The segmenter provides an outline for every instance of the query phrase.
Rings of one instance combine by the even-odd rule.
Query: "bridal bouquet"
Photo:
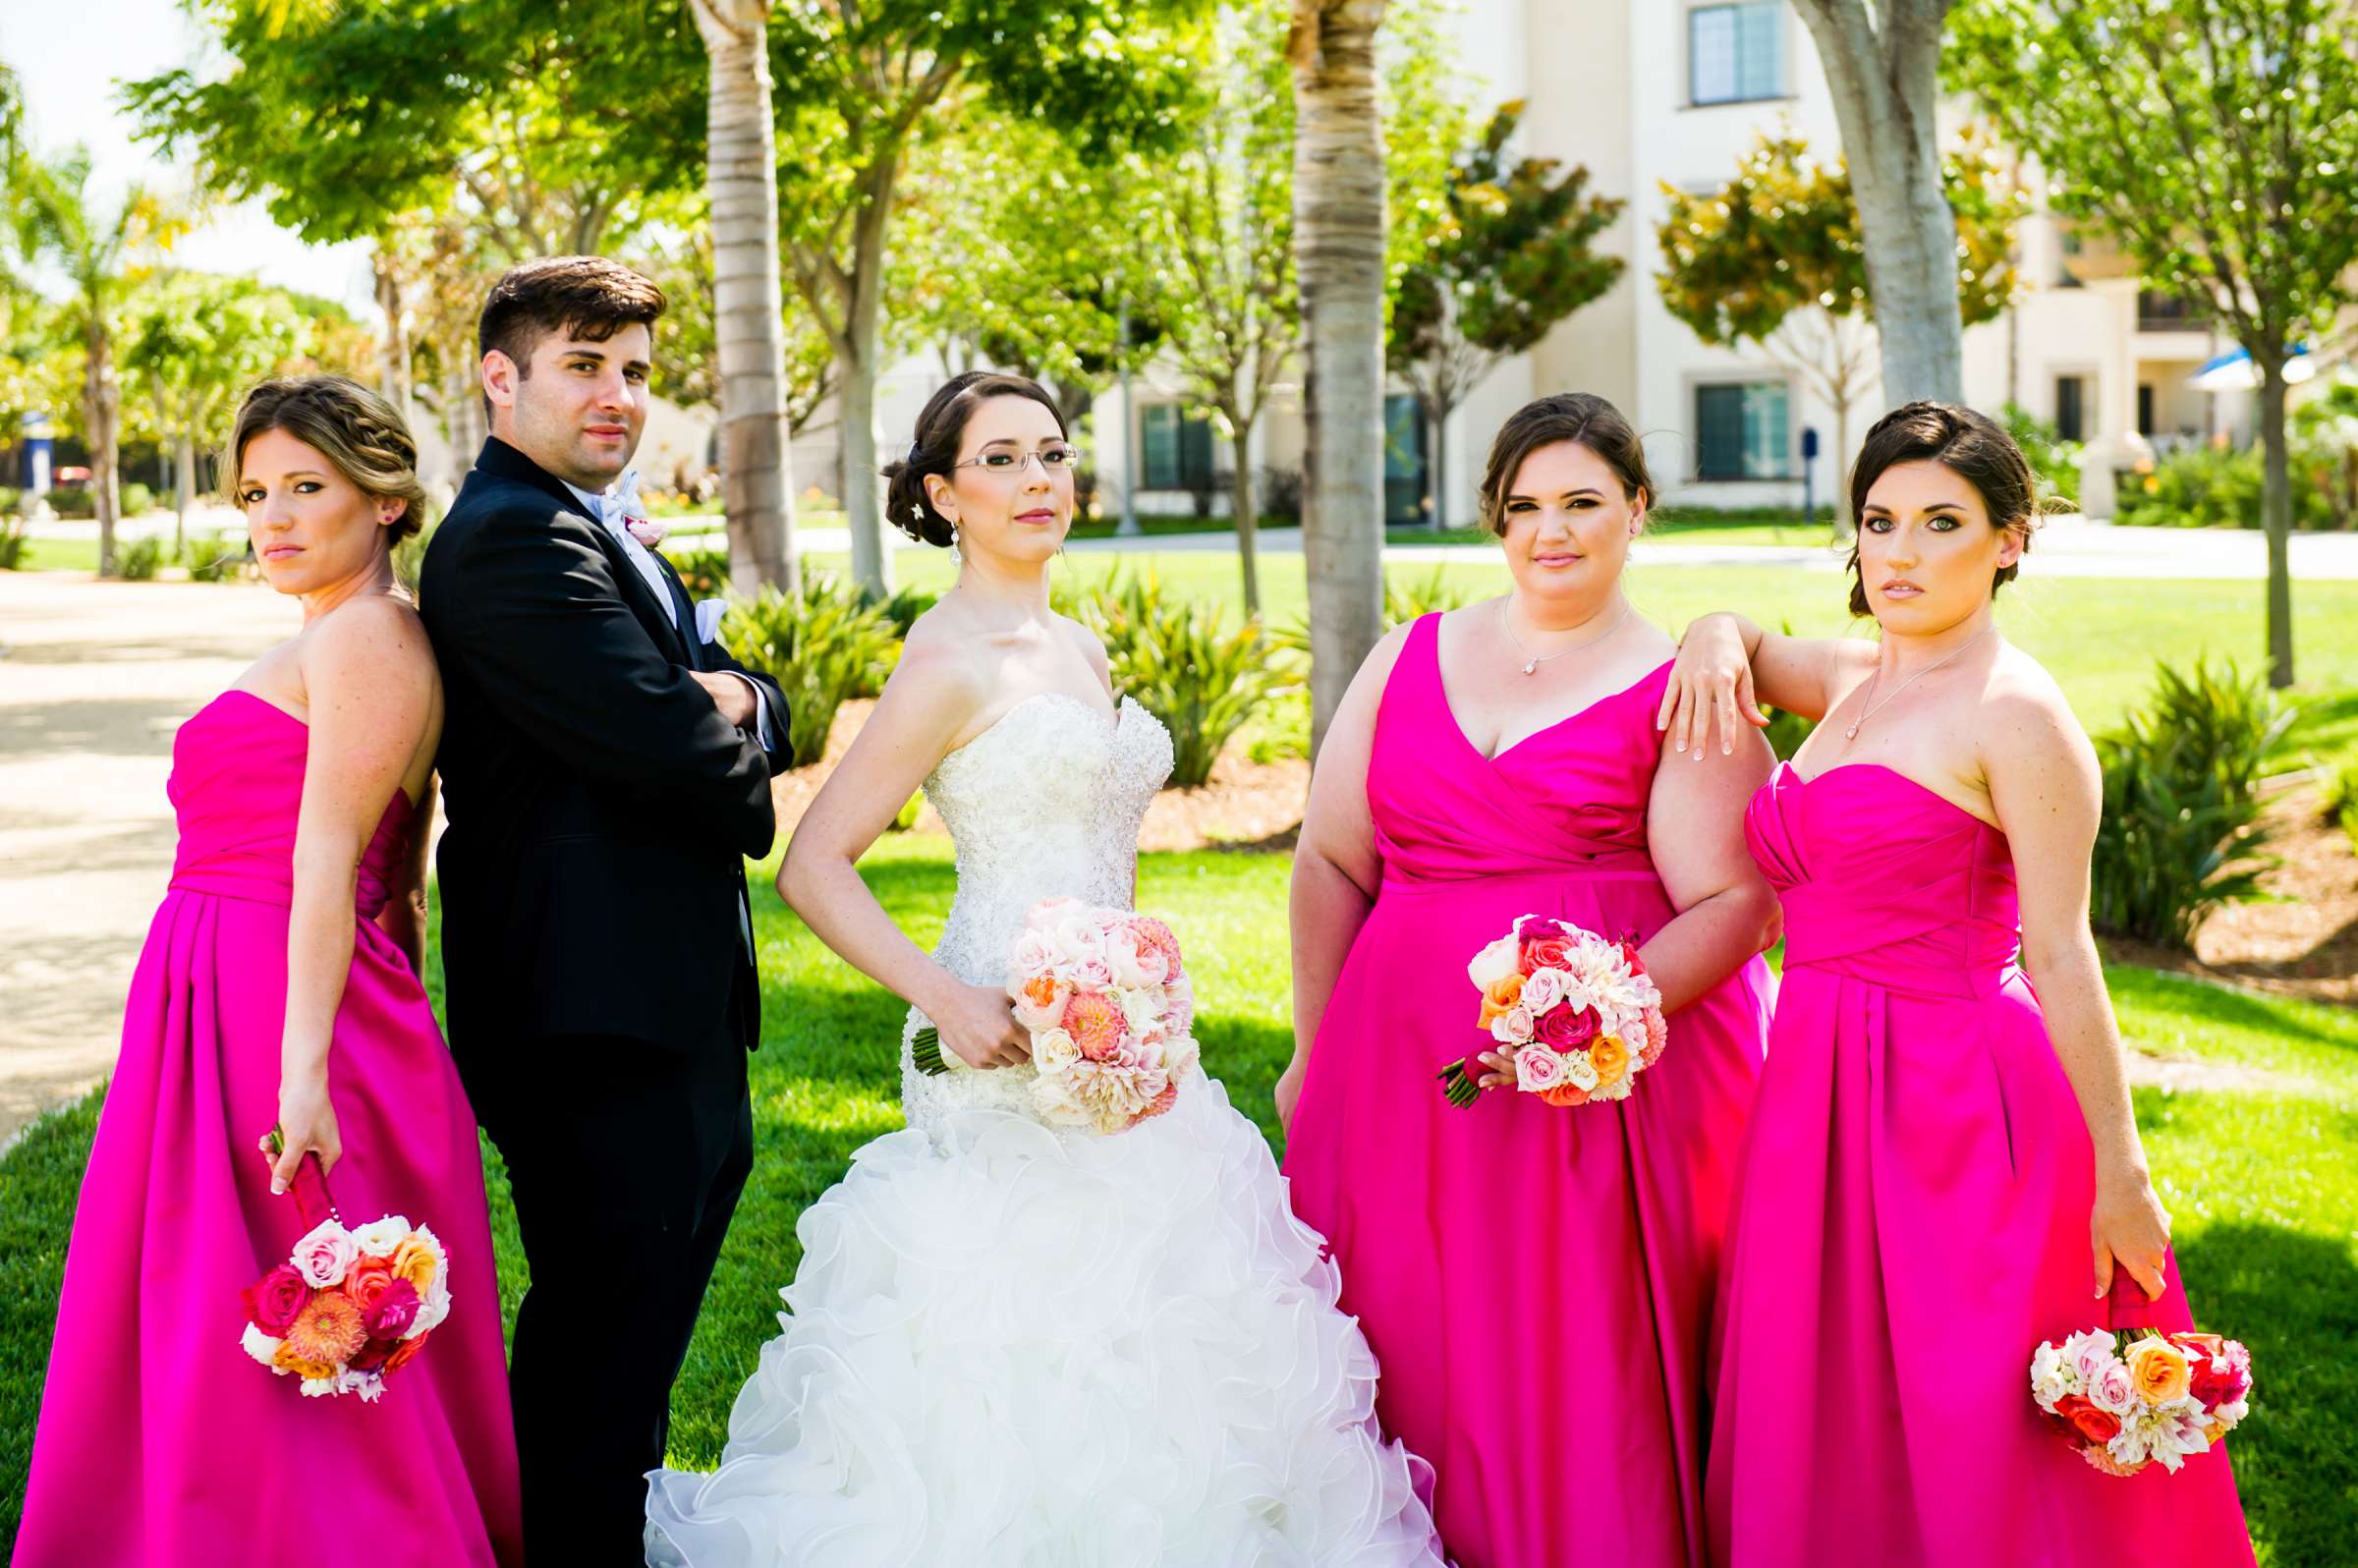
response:
[[[1179,1081],[1199,1057],[1191,1032],[1195,1003],[1176,937],[1160,920],[1066,898],[1041,902],[1030,912],[1014,945],[1007,987],[1017,1021],[1031,1033],[1034,1100],[1043,1120],[1103,1135],[1117,1133],[1169,1109],[1177,1097]],[[943,1054],[937,1032],[927,1027],[913,1036],[912,1053],[919,1070],[936,1075],[965,1064]]]
[[[2060,1346],[2042,1342],[2031,1362],[2033,1399],[2057,1430],[2090,1465],[2109,1475],[2130,1476],[2157,1462],[2174,1474],[2189,1456],[2205,1452],[2248,1414],[2252,1378],[2249,1353],[2243,1344],[2211,1334],[2131,1328],[2119,1336],[2101,1328],[2069,1335]]]
[[[1538,1094],[1546,1104],[1565,1106],[1628,1098],[1634,1079],[1657,1060],[1667,1039],[1659,993],[1643,969],[1634,941],[1615,942],[1559,920],[1526,915],[1507,933],[1481,950],[1468,966],[1468,977],[1483,996],[1478,1024],[1514,1064],[1517,1091]],[[1450,1102],[1469,1107],[1480,1097],[1481,1062],[1470,1056],[1449,1065],[1438,1074]]]
[[[381,1398],[385,1378],[412,1361],[450,1310],[447,1257],[434,1233],[394,1214],[350,1231],[341,1222],[320,1177],[320,1198],[325,1215],[295,1245],[290,1257],[242,1293],[248,1320],[241,1341],[249,1356],[280,1375],[300,1375],[305,1396],[358,1395],[366,1403]],[[299,1169],[291,1187],[304,1219],[314,1217],[307,1192],[308,1165]]]

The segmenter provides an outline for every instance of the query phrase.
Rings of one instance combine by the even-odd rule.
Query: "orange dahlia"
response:
[[[1068,1004],[1063,1026],[1089,1060],[1101,1060],[1117,1048],[1125,1033],[1126,1023],[1120,1008],[1108,997],[1100,993],[1083,992],[1075,995]]]
[[[360,1308],[339,1292],[316,1292],[287,1330],[286,1345],[300,1360],[314,1364],[342,1365],[360,1352],[367,1338]]]

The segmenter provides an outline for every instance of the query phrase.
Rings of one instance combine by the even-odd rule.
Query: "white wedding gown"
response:
[[[718,1471],[652,1474],[647,1560],[702,1568],[935,1565],[945,1568],[1105,1568],[1437,1564],[1424,1466],[1378,1434],[1372,1414],[1377,1368],[1356,1321],[1336,1310],[1337,1282],[1316,1233],[1295,1218],[1264,1138],[1200,1071],[1185,1081],[1173,1110],[1113,1138],[1064,1132],[1036,1118],[1028,1067],[921,1076],[908,1063],[914,1011],[902,1046],[905,1130],[873,1140],[797,1224],[804,1255],[774,1338],[737,1400]],[[1112,721],[1083,701],[1053,693],[1029,699],[940,763],[925,787],[955,838],[959,886],[936,957],[968,981],[997,984],[1026,911],[1050,895],[1129,908],[1138,825],[1172,762],[1169,735],[1146,709],[1125,701]]]

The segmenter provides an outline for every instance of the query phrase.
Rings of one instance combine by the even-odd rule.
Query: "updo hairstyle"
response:
[[[1650,507],[1656,493],[1648,469],[1642,439],[1615,406],[1598,395],[1574,392],[1551,395],[1527,403],[1503,423],[1492,442],[1479,496],[1480,515],[1488,530],[1502,536],[1508,531],[1504,507],[1522,464],[1536,450],[1562,442],[1578,444],[1596,454],[1617,476],[1627,500],[1635,504],[1642,495]]]
[[[1892,466],[1912,462],[1935,462],[1957,474],[1978,491],[1994,529],[2019,531],[2026,554],[2044,510],[2032,470],[2023,452],[2003,427],[1971,408],[1923,399],[1894,409],[1872,427],[1862,443],[1851,478],[1851,517],[1862,520],[1871,487]],[[1851,575],[1849,609],[1854,617],[1869,618],[1873,611],[1864,587],[1858,544],[1855,539],[1846,564]],[[1996,568],[1991,591],[1993,599],[1999,588],[2018,575],[2019,563]]]
[[[1063,438],[1070,439],[1062,411],[1041,385],[1025,376],[972,369],[953,378],[931,396],[918,418],[914,440],[904,457],[886,464],[880,472],[887,482],[886,513],[890,523],[918,541],[945,549],[953,543],[953,524],[934,509],[924,480],[931,475],[949,476],[958,459],[964,431],[975,409],[987,398],[1025,397],[1049,410]]]
[[[423,530],[428,495],[417,473],[417,448],[402,419],[385,400],[347,377],[325,374],[265,380],[249,392],[240,410],[230,446],[226,477],[232,502],[244,510],[238,491],[244,451],[257,436],[279,429],[320,452],[344,478],[369,497],[402,499],[407,504],[400,518],[382,529],[388,549]]]

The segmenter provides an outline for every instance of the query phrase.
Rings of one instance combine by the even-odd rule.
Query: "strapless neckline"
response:
[[[307,722],[259,695],[245,689],[233,687],[226,690],[198,710],[199,714],[233,697],[243,697],[255,706],[277,716],[305,733],[308,738],[310,727]],[[419,805],[409,799],[405,790],[397,786],[378,824],[380,832],[385,824],[385,817],[399,811],[405,820],[416,813]]]
[[[1856,761],[1837,763],[1815,775],[1805,775],[1788,759],[1780,759],[1775,765],[1775,771],[1780,772],[1797,786],[1806,789],[1845,770],[1863,770],[1877,772],[1898,781],[1922,796],[1994,833],[2002,833],[2001,829],[1918,780],[1887,764],[1870,761]]]

